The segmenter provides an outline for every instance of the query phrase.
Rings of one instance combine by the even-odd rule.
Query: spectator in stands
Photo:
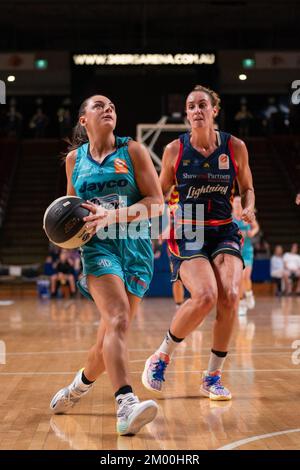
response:
[[[62,250],[59,256],[58,262],[56,266],[56,274],[51,275],[51,295],[52,297],[56,296],[58,284],[59,283],[62,285],[69,284],[70,290],[72,296],[76,294],[75,277],[74,272],[73,261],[69,256],[67,250]]]
[[[273,256],[271,258],[271,263],[270,267],[271,275],[272,279],[276,282],[276,295],[282,295],[283,291],[288,294],[290,287],[289,274],[288,270],[284,268],[283,251],[283,247],[280,245],[276,245],[275,247]]]
[[[264,112],[263,112],[266,119],[267,120],[269,120],[270,119],[272,114],[277,113],[279,110],[277,104],[276,106],[276,101],[275,97],[269,97],[268,100],[268,105],[264,110]]]
[[[57,113],[59,126],[60,137],[63,138],[70,136],[70,135],[72,131],[72,119],[71,114],[69,109],[60,108]]]
[[[34,137],[37,138],[41,138],[45,137],[47,128],[49,123],[49,119],[47,115],[45,114],[41,108],[37,108],[36,112],[33,117],[32,117],[30,122],[29,127],[34,130]]]
[[[50,277],[56,274],[56,267],[54,262],[51,256],[49,254],[46,258],[44,265],[44,273],[46,276],[50,276]]]
[[[269,97],[268,101],[268,105],[263,111],[263,119],[262,123],[264,127],[267,134],[271,134],[273,133],[272,124],[272,115],[278,113],[279,111],[277,104],[276,106],[276,101],[274,97]]]
[[[270,97],[268,100],[268,105],[263,112],[264,117],[263,122],[267,134],[283,134],[286,130],[286,126],[285,122],[286,116],[286,107],[284,107],[282,103],[277,104],[275,97]]]
[[[69,250],[68,253],[68,259],[73,267],[76,280],[78,277],[82,270],[81,257],[79,252],[80,251],[75,249],[73,250]]]
[[[17,111],[14,105],[12,107],[11,105],[7,114],[6,131],[7,136],[10,137],[17,137],[17,138],[21,137],[22,131],[22,125],[23,117],[21,113]]]
[[[49,243],[48,251],[48,255],[46,258],[44,265],[44,274],[51,277],[57,273],[56,268],[61,250],[62,249],[50,242]]]
[[[236,122],[237,120],[238,126],[238,131],[239,137],[243,138],[249,136],[250,126],[251,121],[253,117],[252,113],[247,109],[247,105],[245,104],[241,104],[240,109],[236,114],[234,118]]]
[[[263,234],[264,233],[260,232],[258,240],[255,242],[254,247],[254,258],[257,259],[269,259],[270,257],[270,246],[268,242],[264,239]]]
[[[282,114],[284,126],[284,127],[286,131],[289,126],[290,122],[290,116],[289,99],[288,95],[284,95],[280,97],[278,101],[278,107],[281,114]]]
[[[49,241],[48,254],[52,259],[53,262],[56,262],[58,260],[61,250],[59,247],[50,242]]]
[[[296,281],[296,293],[299,294],[300,292],[300,256],[298,253],[299,249],[297,243],[293,243],[290,252],[285,253],[283,256],[284,268],[288,271],[289,279],[293,281]],[[290,282],[289,284],[287,294],[290,294],[292,291],[292,286]]]

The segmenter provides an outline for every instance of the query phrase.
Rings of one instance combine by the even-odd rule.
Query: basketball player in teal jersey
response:
[[[164,194],[168,194],[171,187],[175,185],[169,204],[174,215],[174,226],[168,243],[171,254],[173,282],[179,278],[192,295],[177,311],[165,338],[157,350],[146,362],[142,378],[143,383],[147,389],[160,393],[165,379],[164,373],[174,350],[181,341],[201,324],[212,308],[216,305],[217,313],[213,330],[213,342],[208,367],[202,378],[201,393],[213,400],[231,400],[231,392],[221,384],[221,371],[226,357],[239,303],[239,290],[242,277],[243,265],[241,253],[241,233],[232,219],[232,197],[234,181],[238,182],[243,208],[241,218],[247,223],[252,223],[254,216],[254,193],[251,173],[248,162],[248,153],[244,142],[229,134],[215,130],[214,121],[219,109],[219,97],[214,91],[198,85],[188,96],[186,102],[186,114],[192,129],[169,144],[164,152],[160,180]],[[204,243],[190,243],[190,238],[185,236],[183,228],[188,227],[191,234],[203,229]],[[195,217],[200,205],[204,213],[200,218]]]
[[[90,349],[85,367],[77,373],[72,383],[58,392],[51,401],[50,408],[54,413],[64,413],[89,391],[97,377],[106,369],[113,388],[118,408],[117,413],[117,430],[119,434],[135,434],[145,424],[153,420],[157,412],[157,404],[151,400],[140,402],[133,392],[128,368],[127,347],[126,341],[129,323],[150,283],[153,271],[153,256],[149,232],[148,216],[160,215],[162,211],[163,198],[157,174],[150,157],[144,147],[128,138],[115,137],[114,132],[116,124],[116,112],[113,104],[106,96],[96,95],[85,100],[79,109],[79,120],[74,131],[73,146],[66,159],[67,185],[67,194],[79,196],[88,201],[84,206],[90,210],[90,215],[85,219],[91,230],[98,230],[91,240],[82,247],[83,276],[79,286],[81,293],[94,300],[101,314],[101,321],[95,345]],[[140,212],[145,216],[140,225],[140,234],[136,230],[138,223],[134,222]],[[108,229],[108,237],[104,236]]]
[[[242,218],[242,208],[240,196],[235,196],[233,203],[233,213],[234,221],[238,226],[242,234],[243,238],[242,255],[245,267],[241,284],[239,309],[238,310],[239,315],[245,315],[248,309],[253,309],[255,306],[255,299],[252,288],[252,282],[251,277],[254,258],[254,252],[252,243],[252,239],[259,231],[259,225],[256,219],[253,220],[251,224],[245,222]]]

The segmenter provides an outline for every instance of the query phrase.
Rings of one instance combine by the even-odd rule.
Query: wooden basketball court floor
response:
[[[6,364],[0,365],[0,449],[103,449],[110,450],[161,449],[300,449],[300,298],[286,298],[258,297],[256,308],[238,319],[230,353],[224,368],[224,381],[234,394],[232,402],[212,402],[199,394],[201,371],[206,368],[209,355],[213,312],[200,330],[196,331],[178,347],[166,376],[165,394],[159,401],[159,412],[157,418],[134,437],[118,437],[115,431],[115,410],[111,387],[106,373],[99,379],[91,392],[67,415],[50,415],[49,402],[55,392],[72,381],[75,372],[83,365],[87,350],[94,341],[99,319],[94,303],[83,300],[41,300],[29,298],[12,298],[12,303],[0,302],[0,339],[6,348]],[[140,378],[145,360],[159,344],[175,311],[172,299],[149,299],[144,300],[139,313],[133,323],[129,338],[130,362],[134,391],[141,399],[154,398],[142,386]]]

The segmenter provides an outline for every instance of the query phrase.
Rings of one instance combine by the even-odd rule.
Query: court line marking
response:
[[[289,368],[285,369],[224,369],[223,372],[236,373],[262,372],[299,372],[299,368],[292,369]],[[79,370],[71,372],[37,372],[0,372],[0,376],[9,375],[7,376],[14,375],[75,375]],[[204,370],[187,370],[173,371],[169,370],[167,374],[181,374],[183,373],[202,374]],[[130,374],[141,374],[141,371],[131,371]],[[100,375],[107,374],[105,372]]]
[[[210,354],[202,354],[196,353],[193,355],[182,355],[184,356],[175,355],[173,356],[173,360],[190,358],[194,359],[198,358],[199,359],[206,357],[210,357]],[[282,356],[286,355],[291,356],[293,352],[293,350],[290,351],[292,352],[280,352],[274,353],[276,352],[268,353],[264,353],[266,355],[274,355],[279,354]],[[236,357],[240,357],[241,355],[242,354],[233,353],[229,353],[228,358],[232,357],[232,356]],[[145,362],[145,359],[137,359],[135,360],[130,360],[129,362],[133,363],[138,362]],[[254,353],[250,352],[251,357],[252,356],[257,355],[261,355],[262,353],[260,352]]]
[[[275,432],[266,434],[258,435],[248,438],[243,439],[241,440],[235,441],[231,443],[216,449],[217,450],[232,450],[243,445],[262,439],[266,439],[272,437],[287,434],[296,432],[300,432],[300,428],[295,428],[297,429],[292,429],[284,431]]]
[[[62,354],[85,353],[89,350],[81,350],[83,351],[61,351],[49,352],[51,351],[43,352],[34,352],[18,353],[20,352],[12,353],[6,353],[6,356],[26,356],[43,355]],[[174,359],[197,358],[210,357],[210,354],[202,354],[196,351],[194,355],[186,355],[182,356],[176,355],[173,356]],[[264,355],[277,355],[286,356],[284,355],[290,356],[293,352],[292,348],[290,352],[272,352],[264,353]],[[240,357],[243,351],[240,353],[230,353],[229,357]],[[251,356],[261,355],[261,352],[253,352],[249,351]],[[130,362],[145,362],[146,358],[144,359],[131,360]],[[245,349],[244,352],[248,352]],[[132,349],[128,352],[133,351]]]
[[[67,350],[45,351],[38,351],[16,352],[7,352],[6,355],[17,356],[22,355],[26,355],[57,354],[65,354],[84,353],[88,353],[89,349],[85,350]],[[289,346],[285,347],[273,348],[272,347],[263,349],[269,349],[274,352],[265,352],[263,353],[267,355],[278,354],[289,354],[289,352],[279,351],[277,349],[288,349],[292,354],[293,349]],[[249,352],[253,355],[259,355],[263,352],[256,352],[249,351],[249,348],[240,348],[237,350],[232,348],[232,351]],[[139,349],[128,349],[129,352],[136,352],[153,351],[153,348],[143,348]],[[201,350],[196,352],[199,357],[204,356],[211,356],[209,355],[205,355],[201,354]],[[228,357],[233,356],[239,356],[239,353],[229,353]],[[187,351],[193,351],[191,347],[184,349]],[[205,347],[207,348],[202,348],[202,350],[211,350],[211,348]],[[195,357],[193,356],[179,356],[182,357]],[[258,350],[263,348],[257,347]],[[175,355],[174,357],[180,357]]]

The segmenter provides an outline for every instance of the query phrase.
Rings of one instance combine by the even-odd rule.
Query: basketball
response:
[[[74,196],[64,196],[55,200],[49,205],[44,214],[43,223],[43,227],[46,234],[50,241],[61,248],[70,249],[78,248],[88,242],[93,235],[86,228],[86,224],[83,220],[83,218],[89,215],[89,211],[80,205],[85,202],[82,198]]]

